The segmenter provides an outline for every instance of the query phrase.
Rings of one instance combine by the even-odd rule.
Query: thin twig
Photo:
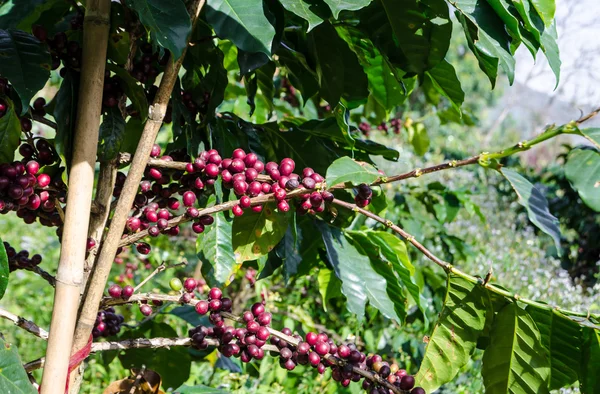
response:
[[[17,326],[42,339],[47,340],[49,335],[47,331],[37,325],[33,322],[0,308],[0,317],[11,321]]]
[[[38,266],[26,266],[22,268],[22,269],[36,273],[38,275],[48,282],[52,287],[56,287],[56,278],[52,275]]]
[[[404,238],[428,258],[436,264],[444,269],[447,273],[451,273],[461,277],[475,284],[478,284],[495,293],[511,299],[517,300],[525,304],[531,305],[546,310],[554,310],[566,315],[586,317],[587,313],[576,312],[567,310],[557,307],[521,297],[491,284],[485,282],[481,279],[466,273],[456,268],[451,264],[439,258],[419,242],[410,234],[390,221],[383,218],[369,211],[347,202],[336,199],[331,203],[364,215],[384,225]]]
[[[38,115],[34,113],[32,116],[32,118],[33,120],[55,129],[58,127],[56,123],[42,116]]]
[[[187,265],[187,261],[183,261],[183,262],[170,265],[167,266],[163,260],[163,262],[141,282],[136,286],[134,288],[134,292],[138,291],[141,287],[156,275],[161,272],[171,268],[174,268]]]

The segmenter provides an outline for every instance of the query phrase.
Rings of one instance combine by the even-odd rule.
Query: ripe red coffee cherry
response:
[[[117,285],[118,284],[114,284],[110,286],[108,290],[109,295],[113,298],[120,298],[122,294],[122,290],[121,286]]]
[[[243,160],[236,158],[232,160],[232,161],[228,168],[228,170],[232,172],[231,173],[235,174],[243,172],[245,168],[245,164]]]
[[[269,338],[270,334],[268,328],[263,326],[264,327],[260,327],[256,333],[256,337],[260,340],[265,341]]]
[[[257,333],[261,326],[260,327],[259,323],[253,320],[252,320],[248,322],[247,323],[246,327],[249,333]]]
[[[150,316],[152,313],[152,309],[149,305],[145,304],[141,304],[143,305],[140,305],[140,312],[145,316]]]
[[[317,208],[318,207],[322,204],[323,200],[321,193],[316,191],[310,194],[310,202],[313,208]]]
[[[134,288],[132,286],[128,285],[124,287],[123,288],[122,295],[121,295],[123,299],[128,299],[132,296],[134,292]]]
[[[222,170],[221,173],[222,181],[227,184],[231,183],[233,178],[232,174],[227,170]]]
[[[187,278],[184,282],[184,290],[191,293],[192,292],[196,289],[197,285],[197,281],[193,278]]]
[[[290,208],[288,202],[284,200],[285,201],[279,201],[278,205],[277,206],[278,210],[282,212],[288,212]]]
[[[243,208],[247,208],[250,207],[251,203],[250,197],[248,196],[242,196],[239,201],[239,205]]]
[[[221,300],[219,299],[213,299],[209,301],[209,310],[210,310],[214,312],[218,312],[221,310],[222,304]]]
[[[239,205],[235,205],[232,209],[232,213],[236,216],[240,216],[243,215],[243,210],[241,206]]]
[[[183,195],[183,204],[187,207],[192,207],[196,200],[196,196],[194,192],[190,191],[186,191]]]
[[[308,354],[308,358],[311,365],[316,367],[317,366],[319,365],[321,361],[321,357],[316,353],[315,352],[311,352]]]
[[[257,212],[257,213],[262,211],[263,207],[262,205],[256,205],[252,207],[251,206],[252,211]]]
[[[207,176],[214,178],[218,176],[219,174],[219,168],[216,164],[212,163],[210,163],[206,165],[205,170],[204,170]]]
[[[157,157],[160,156],[161,152],[161,149],[159,145],[155,144],[154,144],[151,150],[151,154],[149,154],[153,157]]]
[[[212,299],[221,299],[222,297],[222,291],[218,288],[214,287],[210,289],[209,294],[209,298]]]
[[[258,196],[261,192],[262,187],[260,182],[254,181],[249,184],[248,189],[247,191],[250,196]]]
[[[338,355],[342,358],[348,358],[350,355],[351,351],[349,347],[343,344],[338,347]]]
[[[272,319],[272,315],[270,313],[266,312],[265,312],[261,314],[257,317],[257,319],[258,323],[263,326],[267,326],[270,325]]]
[[[211,154],[208,158],[208,162],[211,163],[218,165],[221,164],[222,160],[221,156],[217,153],[213,153],[215,154]]]
[[[192,218],[195,218],[199,216],[199,212],[197,208],[193,207],[188,207],[186,211],[186,215]]]
[[[148,234],[153,237],[158,237],[156,236],[160,235],[160,230],[157,226],[153,226],[148,228]]]
[[[246,155],[245,151],[243,149],[239,148],[238,148],[233,151],[232,156],[233,159],[244,159]]]
[[[261,184],[261,191],[266,194],[272,191],[272,189],[271,184],[265,182]]]
[[[135,217],[130,217],[127,221],[127,227],[130,231],[134,232],[140,229],[141,223],[140,219]]]
[[[413,388],[415,384],[415,380],[413,376],[409,375],[403,376],[400,382],[400,388],[403,390],[409,390]]]
[[[151,168],[148,172],[148,175],[152,178],[156,180],[157,180],[161,179],[162,175],[161,171],[155,168]]]
[[[323,191],[321,194],[322,197],[324,202],[330,203],[333,201],[334,197],[334,196],[331,192],[327,191]]]
[[[245,311],[242,316],[242,318],[245,322],[249,322],[253,320],[254,320],[254,315],[249,311]]]
[[[146,210],[145,214],[144,215],[147,221],[154,223],[158,221],[158,215],[156,211],[152,210]]]
[[[317,341],[317,342],[315,345],[315,350],[319,355],[324,356],[329,353],[330,349],[330,347],[328,343],[321,341]]]
[[[285,199],[287,195],[286,191],[282,188],[278,188],[274,193],[275,198],[279,201],[281,201]]]
[[[308,177],[307,177],[302,180],[302,182],[303,186],[307,189],[314,189],[316,185],[316,183],[312,178]]]
[[[298,354],[303,355],[308,354],[308,353],[310,350],[311,346],[306,342],[300,342],[297,347],[297,350]]]
[[[192,224],[192,229],[194,233],[199,234],[203,233],[205,229],[205,227],[202,223],[196,222]]]
[[[136,246],[137,251],[141,254],[146,255],[150,253],[151,249],[150,245],[146,243],[138,243]]]
[[[209,309],[209,305],[208,301],[204,300],[200,300],[195,306],[195,309],[197,313],[201,315],[205,315],[208,311]]]
[[[312,332],[308,332],[305,338],[307,343],[312,346],[316,345],[318,336],[316,333]]]
[[[214,219],[213,216],[208,215],[204,215],[199,218],[199,221],[206,226],[208,226],[214,223]]]
[[[233,188],[235,193],[239,195],[241,195],[245,194],[248,189],[248,184],[244,181],[235,181],[233,184]]]
[[[28,174],[35,175],[38,173],[40,167],[38,162],[33,160],[30,161],[26,163],[26,170]]]
[[[251,311],[255,317],[257,317],[266,311],[263,304],[261,303],[256,303],[252,305],[251,310]]]
[[[320,183],[324,181],[324,179],[320,174],[316,173],[315,173],[311,175],[311,178],[316,181],[314,182]]]

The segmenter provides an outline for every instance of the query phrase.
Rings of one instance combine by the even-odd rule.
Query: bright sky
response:
[[[552,95],[557,95],[559,99],[577,105],[582,105],[586,104],[600,106],[600,0],[557,0],[557,11],[556,15],[562,64],[560,84],[554,92],[555,79],[542,52],[540,52],[536,63],[523,45],[517,52],[516,80],[535,90]]]

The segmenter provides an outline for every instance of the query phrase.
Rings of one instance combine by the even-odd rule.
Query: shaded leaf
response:
[[[559,312],[548,309],[544,309],[528,306],[526,310],[532,318],[540,332],[542,344],[545,348],[547,357],[550,365],[550,372],[549,389],[556,389],[570,385],[578,380],[578,376],[580,371],[582,334],[582,328],[576,323],[562,316]]]
[[[0,102],[6,103],[6,111],[0,119],[0,163],[9,163],[13,161],[15,152],[20,145],[21,125],[19,118],[15,110],[15,107],[12,101],[6,97],[1,97]]]
[[[484,289],[458,276],[450,275],[447,280],[447,286],[443,309],[428,340],[423,361],[415,378],[417,385],[422,387],[428,392],[433,392],[443,384],[452,380],[460,370],[470,359],[471,354],[475,349],[478,338],[482,334],[485,324]]]
[[[79,80],[73,71],[68,71],[64,77],[58,92],[55,97],[49,105],[54,108],[52,115],[53,115],[56,121],[57,125],[55,141],[55,148],[65,163],[68,169],[70,169],[72,154],[72,149],[78,100]]]
[[[540,394],[549,393],[547,388],[550,376],[549,362],[541,342],[541,335],[534,321],[528,313],[513,302],[505,306],[497,315],[491,333],[491,343],[484,352],[482,374],[487,394],[529,394]]]
[[[595,211],[600,213],[600,152],[592,149],[574,149],[569,153],[565,169],[565,174],[572,186],[577,192],[586,205]]]
[[[337,19],[340,12],[345,10],[350,11],[355,11],[365,7],[370,4],[372,0],[323,0],[330,8],[334,18]]]
[[[282,239],[288,227],[289,215],[279,212],[275,212],[276,203],[268,203],[263,206],[262,212],[255,212],[248,208],[242,216],[235,217],[233,221],[232,232],[232,244],[236,261],[239,265],[245,261],[254,260],[269,253]]]
[[[191,32],[191,23],[189,15],[183,1],[179,0],[166,1],[156,0],[128,0],[129,6],[135,10],[138,14],[141,22],[151,33],[151,37],[172,53],[174,59],[178,59],[187,45],[187,40],[188,36]]]
[[[18,94],[22,104],[21,114],[25,114],[29,109],[29,102],[33,97],[46,83],[50,75],[51,62],[51,58],[46,45],[44,45],[36,38],[32,35],[19,30],[7,29],[9,30],[0,30],[0,76],[7,78]]]
[[[98,159],[101,161],[109,161],[115,158],[120,151],[124,136],[125,130],[125,121],[122,116],[120,111],[116,108],[111,108],[103,118],[102,124],[100,126],[99,136]]]
[[[460,113],[460,107],[464,100],[464,93],[453,66],[451,64],[444,60],[430,70],[425,72],[425,73],[438,93],[448,98],[452,106]]]
[[[598,365],[600,365],[600,331],[595,329],[587,328],[583,328],[583,340],[582,345],[583,355],[581,363],[581,375],[579,376],[580,388],[583,394],[590,394],[600,392],[600,376],[598,373]]]
[[[19,357],[16,346],[15,346],[4,341],[3,337],[0,336],[0,393],[19,394],[35,394],[38,392],[29,381],[27,374]]]
[[[247,52],[261,52],[270,57],[271,55],[272,41],[275,36],[275,29],[268,20],[264,13],[262,0],[213,0],[206,4],[206,19],[213,28],[219,37],[231,40],[238,48]]]
[[[116,74],[120,79],[122,87],[128,98],[132,103],[135,109],[140,115],[141,120],[145,121],[148,115],[148,108],[149,106],[145,92],[144,87],[123,68],[109,63],[106,68]]]
[[[549,211],[547,199],[539,190],[526,179],[515,171],[507,168],[503,168],[499,170],[509,182],[517,194],[519,204],[526,208],[530,221],[534,224],[541,230],[552,237],[560,256],[561,252],[560,236],[561,237],[558,221]]]
[[[9,273],[8,259],[5,247],[3,242],[0,237],[0,300],[4,296],[6,289],[8,285]]]
[[[196,246],[198,256],[202,261],[202,270],[203,274],[208,281],[219,285],[228,284],[231,277],[238,269],[234,255],[232,245],[232,221],[227,218],[223,212],[219,212],[213,215],[214,223],[206,227],[204,233],[200,234],[197,239]]]

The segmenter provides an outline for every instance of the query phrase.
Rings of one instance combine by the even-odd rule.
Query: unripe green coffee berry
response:
[[[178,278],[172,278],[169,283],[170,288],[174,291],[180,291],[183,287],[183,285],[180,279]]]

